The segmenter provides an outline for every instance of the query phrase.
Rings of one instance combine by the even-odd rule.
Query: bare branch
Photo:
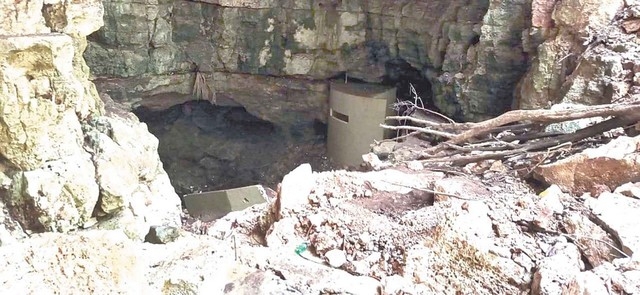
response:
[[[410,121],[417,124],[421,124],[426,126],[430,126],[438,128],[443,128],[443,130],[445,126],[454,125],[454,127],[456,123],[446,124],[448,123],[442,124],[444,123],[436,123],[432,121],[415,118],[411,116],[388,116],[384,119],[388,120],[405,121]]]
[[[520,121],[527,121],[552,123],[594,117],[599,117],[616,116],[632,114],[640,112],[640,104],[608,104],[610,105],[593,106],[580,110],[571,109],[569,110],[516,110],[508,112],[498,117],[481,122],[473,124],[472,128],[449,140],[449,142],[456,144],[466,141],[474,137],[484,135],[491,132],[493,128]]]
[[[418,127],[412,126],[393,126],[384,124],[380,124],[380,127],[391,130],[403,130],[418,131],[423,133],[430,134],[447,138],[451,138],[456,136],[456,135],[449,133],[441,131],[434,130],[427,128]]]

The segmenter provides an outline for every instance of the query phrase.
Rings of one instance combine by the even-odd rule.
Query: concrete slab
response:
[[[220,218],[231,212],[245,209],[256,204],[264,203],[268,201],[267,193],[261,185],[254,185],[250,186],[242,187],[232,189],[189,194],[184,196],[184,200],[185,206],[189,214],[193,217],[198,218],[206,222]]]

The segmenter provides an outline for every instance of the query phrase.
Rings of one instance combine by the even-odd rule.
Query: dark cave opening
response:
[[[424,76],[423,71],[413,67],[410,63],[403,59],[399,58],[393,58],[385,61],[385,73],[379,84],[386,86],[391,86],[396,87],[396,94],[397,112],[400,114],[410,115],[415,109],[409,109],[408,104],[414,104],[420,108],[423,108],[440,113],[441,112],[434,102],[431,82]],[[368,83],[367,81],[350,76],[346,72],[342,72],[330,78],[330,80],[343,80],[352,83]]]
[[[228,189],[257,184],[275,188],[284,175],[302,163],[310,163],[315,171],[325,171],[334,168],[326,154],[327,125],[319,121],[296,121],[287,126],[277,125],[253,116],[242,107],[232,106],[216,106],[205,100],[193,100],[159,111],[140,107],[134,110],[140,121],[146,123],[150,132],[159,139],[158,151],[161,160],[175,190],[181,196],[192,193]],[[402,59],[393,59],[385,62],[385,73],[379,84],[396,87],[397,102],[407,102],[416,103],[415,96],[420,96],[416,106],[431,110],[439,111],[433,102],[430,83],[421,72]],[[402,104],[398,106],[388,106],[396,109],[399,114],[410,115],[413,110]],[[332,79],[344,79],[351,83],[367,83],[342,73]]]
[[[195,192],[221,190],[257,184],[275,188],[284,175],[302,163],[310,163],[316,171],[329,170],[331,166],[326,156],[326,125],[320,121],[304,122],[297,122],[290,126],[282,127],[255,117],[241,107],[217,106],[203,100],[194,100],[159,111],[154,111],[141,107],[134,110],[140,121],[146,123],[150,132],[159,139],[158,153],[173,186],[180,197]]]
[[[385,64],[385,76],[383,77],[382,84],[385,85],[395,86],[397,90],[397,98],[400,102],[405,101],[414,102],[416,95],[419,99],[418,104],[419,107],[425,108],[433,111],[440,112],[440,111],[433,101],[432,86],[428,79],[424,77],[421,71],[413,67],[406,61],[402,59],[397,58],[389,60]]]

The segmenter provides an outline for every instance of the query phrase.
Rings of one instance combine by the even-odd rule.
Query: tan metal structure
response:
[[[391,106],[396,100],[396,88],[372,84],[356,83],[346,83],[338,81],[333,81],[330,86],[330,97],[329,101],[330,109],[328,121],[328,130],[327,141],[328,155],[335,164],[346,166],[356,166],[362,162],[362,155],[370,152],[370,145],[376,140],[381,140],[390,136],[391,132],[386,131],[379,125],[385,122],[385,116],[395,114]]]
[[[263,187],[259,185],[241,187],[232,189],[190,194],[184,196],[185,207],[191,216],[198,218],[206,222],[220,218],[231,212],[245,209],[253,205],[266,202],[268,197]]]

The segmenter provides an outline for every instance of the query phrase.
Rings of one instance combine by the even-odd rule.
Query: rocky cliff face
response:
[[[609,0],[571,1],[537,0],[533,4],[532,26],[531,35],[544,41],[537,49],[536,58],[517,89],[518,107],[526,109],[537,108],[546,108],[559,102],[584,104],[588,105],[624,101],[638,101],[640,97],[640,46],[638,46],[638,33],[640,21],[640,1]]]
[[[328,93],[326,79],[345,73],[349,77],[371,82],[414,82],[421,91],[420,95],[427,100],[433,96],[434,103],[446,113],[461,119],[476,120],[502,112],[511,104],[513,89],[527,66],[527,53],[522,41],[522,32],[529,26],[530,0],[501,1],[456,1],[432,0],[428,1],[330,0],[304,1],[153,1],[144,3],[131,0],[117,1],[105,0],[105,26],[90,37],[89,47],[85,55],[100,89],[107,91],[117,100],[134,103],[152,104],[162,109],[190,98],[194,70],[202,72],[220,103],[232,100],[245,106],[253,114],[277,123],[287,123],[295,113],[297,119],[324,118]]]
[[[99,0],[67,1],[16,1],[0,5],[0,17],[5,20],[0,25],[0,159],[0,206],[2,210],[0,228],[0,246],[24,234],[21,228],[29,232],[56,231],[64,232],[95,224],[102,227],[104,222],[116,218],[126,221],[118,224],[128,227],[131,238],[143,238],[151,224],[178,224],[180,210],[178,198],[172,188],[157,156],[157,141],[135,117],[127,116],[111,100],[105,105],[98,95],[93,83],[88,80],[89,72],[82,55],[86,47],[86,36],[102,26],[102,4]]]

